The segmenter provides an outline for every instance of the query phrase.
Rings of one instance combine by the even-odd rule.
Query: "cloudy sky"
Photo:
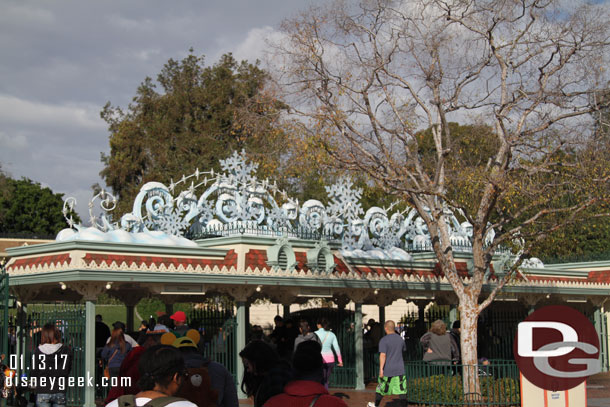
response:
[[[214,64],[223,53],[233,52],[237,59],[254,60],[261,57],[264,46],[263,38],[277,28],[282,21],[307,5],[308,1],[288,0],[182,0],[177,1],[143,0],[107,0],[102,2],[49,0],[41,1],[3,0],[0,19],[0,165],[14,178],[27,177],[66,195],[77,197],[79,214],[85,215],[87,202],[91,196],[91,185],[97,182],[103,185],[98,173],[102,168],[100,153],[109,151],[107,126],[98,114],[106,102],[125,107],[134,95],[138,85],[147,76],[155,77],[168,58],[181,59],[192,46],[197,54],[205,54],[207,64]]]

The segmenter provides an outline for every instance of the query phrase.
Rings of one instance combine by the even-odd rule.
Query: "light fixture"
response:
[[[261,292],[262,290],[262,285],[258,285],[256,288],[256,292]]]
[[[550,298],[550,294],[547,294],[546,297],[548,300]]]
[[[379,291],[379,289],[375,289],[374,291],[374,295],[378,295]]]
[[[107,282],[105,286],[106,289],[108,290],[112,288],[112,284],[114,283],[110,282]]]
[[[60,287],[62,290],[66,290],[67,286],[64,282],[59,282]]]
[[[159,293],[162,295],[205,295],[206,291],[203,284],[165,284],[163,290]]]
[[[567,298],[566,302],[571,303],[586,303],[587,301],[587,299],[583,297],[576,297],[568,299]]]

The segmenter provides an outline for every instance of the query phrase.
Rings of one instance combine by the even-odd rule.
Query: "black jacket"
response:
[[[45,344],[38,347],[34,352],[31,369],[31,377],[36,377],[36,385],[35,392],[39,394],[54,393],[66,393],[68,386],[68,379],[71,370],[73,358],[73,353],[71,348],[64,344],[60,344],[61,346],[55,350],[53,345]],[[56,378],[51,384],[51,378]],[[41,378],[44,378],[44,383],[41,382]]]

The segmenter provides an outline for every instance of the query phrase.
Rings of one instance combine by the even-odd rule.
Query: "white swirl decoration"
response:
[[[311,199],[304,203],[301,209],[301,214],[299,218],[299,222],[301,227],[309,229],[316,232],[320,230],[327,220],[326,212],[324,206],[321,202],[317,200]]]
[[[116,200],[109,192],[101,191],[90,202],[91,210],[98,199],[103,213],[98,219],[90,209],[92,226],[85,233],[64,232],[61,239],[107,239],[124,242],[142,242],[149,238],[151,242],[168,241],[165,236],[179,237],[188,231],[210,235],[236,233],[276,233],[312,237],[308,232],[314,232],[336,241],[340,240],[346,255],[380,258],[408,259],[409,255],[400,247],[424,248],[431,243],[425,220],[412,208],[407,212],[395,211],[390,215],[391,208],[371,207],[365,212],[361,205],[362,189],[356,188],[350,178],[342,178],[326,189],[326,204],[316,199],[306,200],[299,208],[299,202],[287,196],[285,192],[279,190],[276,183],[258,179],[255,174],[258,165],[249,163],[243,150],[220,162],[222,169],[221,173],[196,171],[167,186],[159,182],[148,182],[143,186],[133,202],[132,212],[124,215],[118,224],[110,222],[108,213],[116,207]],[[452,243],[467,248],[473,228],[465,223],[460,224],[450,209],[444,211]],[[74,208],[75,199],[67,199],[62,212],[71,228],[80,229],[68,215]],[[493,240],[493,229],[486,234],[486,242]],[[274,197],[281,193],[283,203],[280,207]],[[93,230],[111,233],[104,237]],[[181,244],[182,240],[173,239]]]

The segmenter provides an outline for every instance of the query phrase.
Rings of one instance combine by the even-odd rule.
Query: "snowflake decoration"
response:
[[[184,230],[190,226],[189,222],[185,221],[178,211],[172,211],[160,216],[156,223],[161,231],[171,235],[178,236],[182,236]]]
[[[290,226],[289,222],[283,209],[279,207],[276,207],[271,210],[267,216],[268,224],[273,227],[277,227],[279,228],[283,227]]]
[[[224,160],[220,160],[221,168],[227,173],[222,177],[231,184],[247,187],[252,185],[257,186],[257,179],[253,174],[259,166],[255,163],[247,163],[245,152],[243,149],[239,155],[236,151],[228,158]]]
[[[157,222],[149,217],[146,217],[144,220],[144,224],[146,228],[147,229],[153,231],[159,230],[159,226],[158,226]]]
[[[214,212],[207,201],[204,201],[203,203],[198,206],[199,213],[198,214],[200,224],[204,226],[208,224],[214,217]]]
[[[357,236],[353,234],[349,228],[343,236],[341,241],[343,250],[354,250],[358,248],[358,245]]]
[[[349,222],[359,218],[364,212],[359,201],[362,194],[362,189],[358,188],[353,188],[353,182],[348,178],[344,177],[332,186],[325,188],[329,198],[328,211],[330,216],[335,217],[339,217]]]

